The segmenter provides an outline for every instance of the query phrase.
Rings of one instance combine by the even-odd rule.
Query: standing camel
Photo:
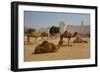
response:
[[[44,37],[48,37],[48,33],[42,32],[32,32],[30,33],[26,33],[27,41],[29,44],[30,42],[30,38],[35,38],[35,43],[37,39],[39,37],[42,37],[40,38],[44,40]]]
[[[64,33],[60,35],[60,40],[63,40],[63,38],[68,38],[68,44],[66,45],[71,46],[69,45],[70,41],[71,38],[76,36],[78,33],[76,32],[74,32],[73,36],[70,32],[66,31]]]
[[[39,32],[32,32],[30,33],[26,33],[27,41],[29,44],[30,42],[30,38],[35,38],[35,42],[39,36],[40,37],[41,37],[41,33]]]
[[[43,38],[47,37],[47,40],[49,38],[49,34],[47,32],[43,32],[41,33],[41,37],[44,41],[45,39]]]

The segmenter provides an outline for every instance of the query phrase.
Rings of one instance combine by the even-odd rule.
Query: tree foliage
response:
[[[54,26],[53,25],[50,29],[49,33],[59,33],[59,27]]]

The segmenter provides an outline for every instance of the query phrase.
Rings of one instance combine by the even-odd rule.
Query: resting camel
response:
[[[68,44],[66,45],[71,46],[69,45],[70,41],[71,38],[76,36],[78,33],[76,32],[74,32],[73,36],[70,32],[66,31],[64,33],[60,35],[60,40],[63,40],[63,38],[68,38]]]
[[[58,43],[58,45],[61,47],[66,45],[62,44],[64,43],[63,39],[60,39]]]
[[[35,38],[35,42],[39,36],[40,37],[43,39],[45,38],[43,37],[48,37],[48,33],[44,32],[32,32],[30,33],[26,33],[27,41],[29,44],[30,42],[30,38]]]
[[[57,46],[50,42],[46,41],[43,42],[43,43],[37,46],[36,47],[34,52],[31,53],[34,54],[38,54],[49,53],[56,52],[60,47]]]
[[[76,40],[75,38],[74,43],[89,43],[87,41],[80,38],[81,37],[76,37]]]

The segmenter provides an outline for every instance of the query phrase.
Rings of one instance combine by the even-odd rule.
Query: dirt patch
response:
[[[24,48],[24,60],[25,62],[32,61],[40,61],[55,60],[64,60],[79,59],[85,59],[90,58],[90,38],[83,38],[83,39],[88,41],[88,43],[73,43],[73,40],[76,38],[72,38],[70,42],[70,44],[73,46],[67,46],[67,40],[68,39],[64,38],[64,42],[65,40],[64,45],[66,46],[61,47],[57,52],[53,53],[51,53],[39,54],[35,55],[31,53],[34,52],[36,46],[42,43],[44,41],[40,39],[42,38],[38,38],[35,42],[35,39],[33,38],[31,38],[31,44],[29,44],[26,42],[26,38],[25,41],[24,45],[25,43]],[[50,38],[46,40],[53,43],[56,45],[58,44],[59,38],[59,37],[55,39],[50,39]]]

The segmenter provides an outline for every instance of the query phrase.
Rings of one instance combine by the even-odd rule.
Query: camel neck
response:
[[[75,37],[76,36],[75,32],[72,37]]]

